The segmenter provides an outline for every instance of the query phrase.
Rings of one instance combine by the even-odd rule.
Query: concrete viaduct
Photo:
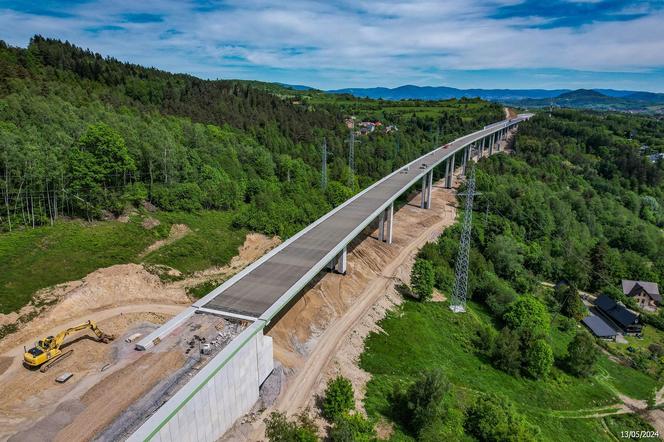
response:
[[[263,328],[273,320],[319,272],[327,268],[343,274],[347,271],[347,245],[368,225],[378,219],[380,240],[391,244],[395,199],[421,180],[421,209],[430,209],[434,167],[443,165],[445,187],[453,187],[455,169],[460,166],[464,174],[469,161],[475,156],[491,155],[500,149],[500,141],[521,122],[530,118],[533,114],[521,114],[515,118],[498,122],[435,149],[393,172],[334,209],[228,280],[138,343],[137,350],[148,350],[159,343],[162,337],[173,332],[195,313],[205,313],[251,321],[252,325],[238,336],[132,434],[130,441],[156,440],[161,441],[213,441],[221,437],[237,418],[249,411],[258,398],[258,389],[273,368],[271,337],[263,335]]]

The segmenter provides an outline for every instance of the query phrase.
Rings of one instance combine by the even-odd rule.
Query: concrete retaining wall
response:
[[[239,335],[140,427],[128,440],[132,442],[145,441],[172,442],[193,442],[214,441],[221,437],[234,423],[240,417],[248,412],[258,400],[259,388],[273,369],[273,359],[272,338],[263,335],[264,321],[257,321]]]

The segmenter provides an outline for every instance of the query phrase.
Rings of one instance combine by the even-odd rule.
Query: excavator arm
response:
[[[51,336],[39,341],[37,345],[25,353],[24,358],[25,363],[29,366],[40,366],[45,362],[50,360],[49,366],[52,365],[61,354],[60,348],[68,335],[87,329],[91,329],[95,334],[100,342],[107,343],[115,338],[114,336],[102,332],[92,320],[86,322],[64,330],[60,332],[55,336]],[[67,354],[71,353],[71,349],[68,353]]]

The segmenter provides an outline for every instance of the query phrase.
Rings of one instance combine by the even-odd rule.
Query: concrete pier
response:
[[[346,274],[347,268],[347,247],[344,247],[337,257],[337,259],[336,272],[340,274]]]
[[[393,240],[393,234],[394,212],[394,203],[392,202],[389,207],[388,210],[388,223],[387,242],[388,244],[392,244]]]
[[[428,176],[427,196],[426,201],[426,209],[430,209],[431,207],[432,192],[433,182],[433,170],[431,170],[427,176]]]
[[[450,163],[450,172],[447,178],[446,187],[448,188],[452,188],[454,183],[454,179],[455,161],[455,155],[451,155],[450,159],[448,160],[452,163]]]
[[[420,207],[424,209],[425,207],[426,209],[426,204],[427,184],[427,175],[425,174],[422,178],[421,183],[422,181],[421,188],[421,202]]]

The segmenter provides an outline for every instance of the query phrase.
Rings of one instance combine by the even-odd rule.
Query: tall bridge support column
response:
[[[454,183],[454,178],[455,160],[455,156],[454,153],[448,161],[450,165],[449,169],[449,173],[447,177],[446,183],[446,187],[448,188],[452,188]]]
[[[342,251],[339,254],[336,259],[336,272],[343,275],[346,274],[347,268],[347,247],[344,247]]]
[[[347,266],[347,247],[344,247],[344,249],[330,261],[328,267],[331,272],[335,272],[341,274],[345,274]]]
[[[385,209],[386,226],[387,230],[385,234],[385,241],[388,244],[392,244],[393,236],[393,222],[394,206],[393,202]]]
[[[450,168],[451,162],[449,158],[445,161],[445,167],[444,184],[443,182],[445,188],[449,187],[448,184],[450,172]]]
[[[428,177],[427,195],[426,204],[426,209],[430,209],[431,207],[432,192],[433,182],[433,170],[432,170],[424,177]]]
[[[491,136],[491,140],[489,146],[489,156],[493,155],[494,148],[495,144],[495,138],[496,136],[494,132]]]
[[[379,218],[379,226],[378,239],[382,242],[392,243],[392,231],[393,223],[394,203],[392,202],[385,210],[380,213]]]
[[[422,177],[421,198],[421,203],[420,207],[423,209],[426,208],[426,204],[427,184],[428,180],[427,179],[428,174],[426,174]]]
[[[466,146],[462,151],[462,175],[466,175],[467,164],[468,152],[470,148],[470,146]]]
[[[384,241],[384,237],[385,217],[385,211],[384,211],[380,213],[379,218],[379,226],[378,237],[379,241]]]

